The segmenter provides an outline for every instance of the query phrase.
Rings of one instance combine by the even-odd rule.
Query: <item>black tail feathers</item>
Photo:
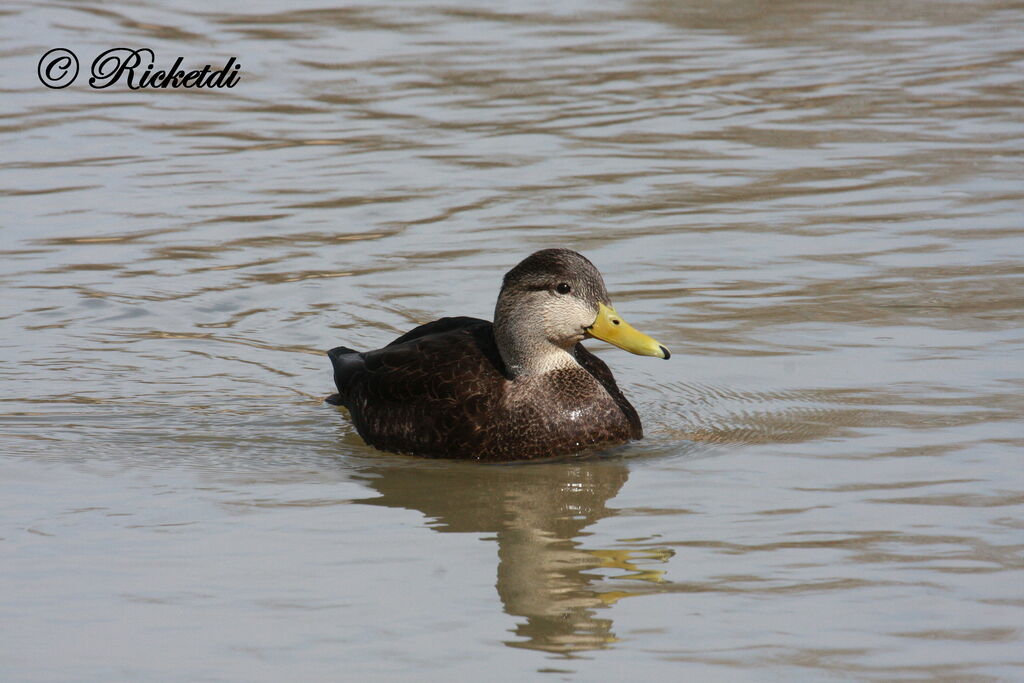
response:
[[[328,350],[327,354],[332,364],[334,373],[334,381],[339,393],[329,396],[326,401],[334,405],[345,405],[344,401],[345,391],[345,377],[352,369],[352,361],[357,361],[361,362],[358,351],[343,346],[339,346]]]
[[[339,346],[326,351],[333,364],[337,361],[339,357],[349,354],[359,353],[357,351],[343,346]]]

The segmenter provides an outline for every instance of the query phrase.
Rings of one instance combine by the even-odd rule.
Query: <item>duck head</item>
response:
[[[587,338],[597,338],[636,354],[668,359],[670,354],[666,347],[629,325],[613,308],[601,274],[590,261],[577,252],[565,249],[546,249],[532,254],[505,274],[495,311],[494,333],[499,350],[512,377],[537,374],[577,364],[570,351],[574,345]]]

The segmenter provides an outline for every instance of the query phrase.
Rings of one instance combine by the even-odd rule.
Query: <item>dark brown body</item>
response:
[[[358,432],[367,443],[382,450],[426,456],[486,460],[529,459],[574,453],[591,446],[615,444],[643,437],[638,414],[619,390],[608,367],[579,344],[572,349],[579,368],[557,370],[534,378],[509,379],[494,339],[491,322],[465,317],[442,319],[414,329],[380,350],[361,353],[340,346],[329,351],[338,392],[327,401],[347,407]]]

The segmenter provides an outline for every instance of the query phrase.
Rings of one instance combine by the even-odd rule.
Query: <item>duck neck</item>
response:
[[[521,308],[505,306],[499,301],[495,314],[495,319],[493,327],[495,340],[509,376],[514,380],[536,377],[559,369],[580,367],[571,352],[551,342],[548,338],[543,320],[532,319],[524,314]]]

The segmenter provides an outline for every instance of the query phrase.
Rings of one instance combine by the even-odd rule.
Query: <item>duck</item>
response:
[[[609,366],[582,345],[583,339],[596,338],[635,354],[670,359],[668,348],[629,325],[614,309],[599,270],[585,256],[571,249],[557,248],[533,252],[504,275],[496,303],[493,322],[473,317],[445,317],[419,326],[377,350],[361,352],[342,346],[328,350],[337,392],[326,399],[329,404],[345,407],[358,434],[368,445],[383,451],[424,457],[488,461],[532,460],[567,455],[644,438],[639,414],[618,387]]]

